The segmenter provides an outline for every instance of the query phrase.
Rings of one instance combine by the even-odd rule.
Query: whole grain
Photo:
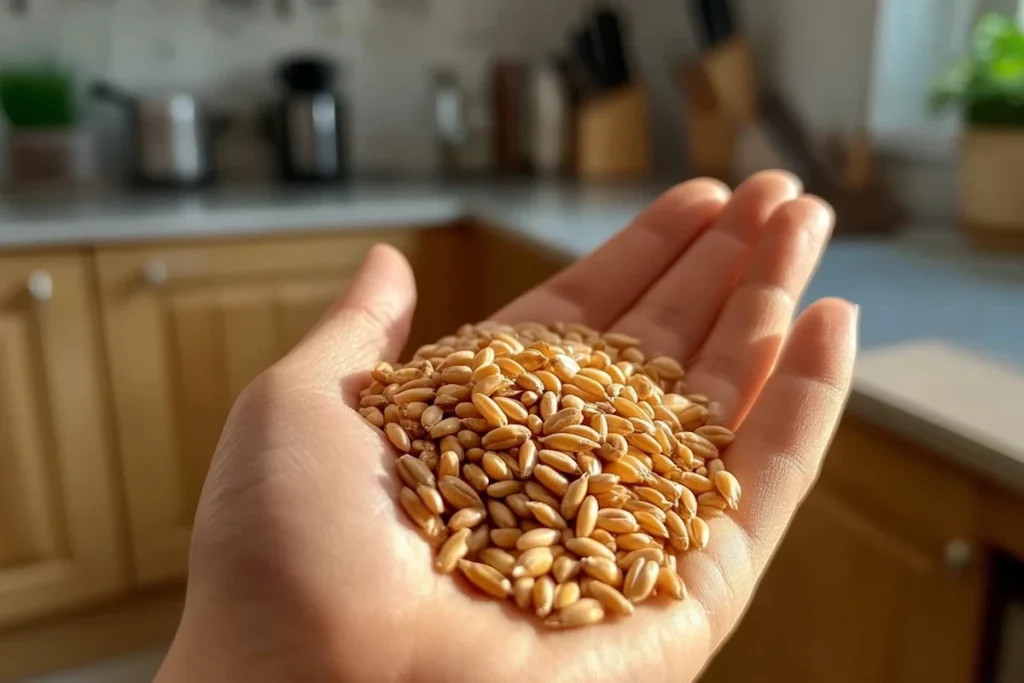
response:
[[[508,326],[490,322],[460,327],[457,333],[420,348],[408,364],[377,364],[370,372],[372,382],[360,393],[359,412],[372,426],[382,430],[399,455],[395,470],[402,484],[398,503],[436,550],[435,567],[439,573],[460,573],[475,589],[534,613],[552,628],[576,628],[634,614],[634,605],[659,595],[685,600],[687,590],[676,570],[678,554],[703,549],[714,540],[708,520],[739,508],[741,485],[727,467],[727,452],[736,435],[726,427],[711,423],[711,398],[686,391],[686,370],[673,358],[645,355],[638,339],[618,333],[599,333],[579,324]]]

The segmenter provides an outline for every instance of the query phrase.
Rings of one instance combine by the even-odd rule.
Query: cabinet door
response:
[[[372,245],[387,240],[405,252],[421,275],[421,301],[451,301],[444,274],[450,271],[444,257],[449,234],[442,231],[375,232],[361,234],[206,245],[104,250],[99,256],[101,292],[137,577],[144,584],[182,577],[187,568],[187,550],[195,508],[223,423],[236,396],[257,374],[278,359],[306,333],[341,291]],[[426,315],[415,336],[439,335],[456,324],[447,319],[457,312],[442,306],[436,315]],[[458,253],[450,249],[450,262]]]
[[[481,280],[483,284],[483,309],[480,317],[487,317],[528,291],[542,283],[572,263],[570,257],[556,253],[499,227],[480,222],[477,236],[480,252],[480,262],[486,264]]]
[[[102,382],[95,302],[87,259],[74,254],[0,257],[0,626],[110,596],[125,587],[126,580],[114,465],[107,432],[109,422]]]
[[[970,683],[974,678],[984,588],[980,564],[958,556],[960,533],[969,543],[971,509],[957,493],[962,480],[947,472],[939,479],[930,464],[919,468],[914,454],[888,450],[876,442],[868,451],[852,447],[869,445],[860,435],[841,430],[829,457],[836,460],[802,506],[763,581],[750,608],[732,639],[724,646],[703,678],[702,683],[868,683]],[[851,462],[845,456],[855,457],[875,477],[862,473],[886,498],[872,498],[851,478],[838,476]],[[909,511],[905,504],[930,491],[937,507],[948,506],[946,517],[935,516],[918,525],[913,519],[928,502]],[[888,467],[876,467],[875,458],[888,461]],[[912,467],[917,477],[903,477]]]

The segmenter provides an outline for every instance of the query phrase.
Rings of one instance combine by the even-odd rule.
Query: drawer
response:
[[[976,539],[979,511],[977,482],[947,462],[943,456],[931,452],[848,414],[841,424],[824,463],[821,485],[842,494],[861,508],[876,514],[894,531],[917,539],[931,547],[940,547],[952,538]]]
[[[457,304],[467,295],[476,296],[472,287],[460,290],[459,267],[473,262],[473,243],[457,229],[381,230],[336,235],[288,237],[230,242],[159,245],[102,249],[98,254],[101,305],[136,576],[142,585],[177,580],[186,574],[192,520],[220,431],[236,397],[253,378],[280,358],[302,338],[341,293],[373,244],[387,241],[405,253],[418,277],[421,301],[409,343],[418,345],[454,329],[465,313]]]
[[[344,273],[354,271],[374,244],[384,242],[394,245],[414,261],[418,260],[418,251],[432,230],[402,229],[397,228],[346,232],[342,234],[251,239],[223,242],[162,243],[140,246],[102,248],[97,252],[98,273],[101,290],[108,295],[122,293],[135,287],[149,285],[186,285],[195,281],[286,277],[299,273],[314,274],[318,272]]]

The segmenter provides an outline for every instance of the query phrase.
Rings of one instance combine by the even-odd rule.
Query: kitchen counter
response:
[[[805,300],[831,295],[844,297],[861,304],[861,343],[865,352],[850,408],[918,441],[926,441],[989,477],[998,477],[1024,492],[1024,446],[1020,432],[979,434],[965,423],[947,420],[949,410],[966,392],[978,414],[995,414],[1009,405],[1024,406],[1024,381],[1001,383],[997,393],[969,383],[969,374],[955,373],[906,400],[901,393],[908,383],[916,386],[943,367],[933,351],[939,344],[939,359],[980,358],[992,376],[1024,374],[1024,260],[977,253],[951,233],[934,230],[911,230],[896,239],[836,239],[828,250]],[[215,192],[192,195],[156,195],[122,198],[68,199],[44,202],[27,199],[0,203],[0,249],[19,249],[103,243],[278,233],[290,230],[306,231],[441,224],[470,215],[535,241],[572,259],[585,255],[627,223],[664,187],[650,186],[623,188],[475,184],[462,186],[423,184],[358,184],[342,190],[283,190]],[[873,362],[891,346],[901,349],[897,361]],[[889,362],[907,370],[903,374],[888,372]],[[922,340],[932,341],[920,349],[912,344]]]
[[[1024,493],[1024,419],[1024,373],[1020,369],[968,350],[950,345],[947,341],[925,340],[866,350],[858,359],[855,393],[850,402],[850,410],[882,426],[890,428],[915,441],[1001,483],[1011,483],[1014,489]]]
[[[510,228],[541,241],[544,245],[575,257],[587,253],[624,225],[658,194],[660,188],[646,185],[630,188],[576,187],[554,185],[484,184],[459,185],[421,183],[417,184],[358,184],[339,189],[259,188],[180,194],[159,193],[74,199],[30,198],[0,202],[0,249],[12,248],[248,235],[296,230],[309,231],[410,225],[427,227],[472,215]]]

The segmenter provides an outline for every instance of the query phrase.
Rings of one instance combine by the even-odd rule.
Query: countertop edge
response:
[[[1024,494],[1024,463],[1011,455],[949,429],[919,413],[906,409],[896,400],[887,401],[884,397],[859,390],[854,386],[846,408],[849,413],[946,459],[955,465],[973,473],[992,483],[1009,488],[1018,493]]]
[[[222,207],[192,211],[175,211],[165,215],[136,215],[85,217],[75,218],[76,230],[69,231],[54,221],[38,221],[29,230],[22,227],[8,234],[0,221],[0,251],[77,247],[112,244],[165,242],[193,238],[211,239],[353,229],[372,229],[398,227],[430,228],[467,217],[472,212],[467,202],[453,199],[419,199],[403,198],[397,201],[359,199],[351,202],[328,203],[300,209],[290,206],[251,209]]]

